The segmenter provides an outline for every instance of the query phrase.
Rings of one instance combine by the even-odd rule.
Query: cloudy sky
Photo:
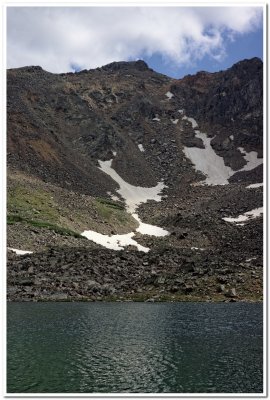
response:
[[[48,71],[57,73],[98,67],[114,61],[144,59],[153,69],[171,76],[178,77],[201,70],[215,71],[227,68],[239,60],[256,56],[262,58],[263,54],[263,16],[262,7],[125,7],[27,7],[7,7],[7,67],[12,68],[30,65],[39,65]]]

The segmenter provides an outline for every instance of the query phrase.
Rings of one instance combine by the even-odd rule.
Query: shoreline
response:
[[[159,297],[154,294],[151,296],[146,293],[140,293],[140,296],[136,295],[130,296],[131,295],[123,296],[108,296],[95,298],[91,297],[83,296],[60,298],[54,295],[49,296],[46,298],[35,298],[33,299],[20,297],[10,300],[7,296],[7,303],[14,303],[18,302],[23,303],[83,303],[152,303],[210,303],[214,304],[225,303],[263,303],[264,299],[261,297],[230,297],[229,295],[210,297],[211,296],[199,298],[198,296],[184,296],[182,295],[174,296],[168,293]]]
[[[154,252],[140,254],[136,250],[118,251],[103,249],[66,248],[64,249],[51,249],[47,252],[13,256],[7,260],[7,295],[8,301],[138,301],[144,302],[173,301],[219,302],[261,301],[263,297],[263,264],[260,258],[247,258],[232,251],[226,255],[213,250],[194,251],[187,249],[158,249]]]

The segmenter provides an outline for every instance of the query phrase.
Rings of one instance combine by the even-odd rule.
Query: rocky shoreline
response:
[[[133,250],[113,251],[106,249],[67,248],[62,249],[52,248],[46,252],[17,256],[13,252],[8,253],[7,274],[7,301],[128,301],[206,301],[210,302],[223,301],[262,301],[263,292],[262,287],[263,272],[262,261],[254,258],[243,261],[237,253],[232,252],[222,259],[220,254],[211,250],[197,250],[185,249],[181,250],[165,248],[155,252],[141,253]]]

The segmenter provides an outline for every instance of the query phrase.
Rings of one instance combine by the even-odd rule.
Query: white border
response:
[[[264,357],[263,368],[264,372],[263,377],[264,393],[267,393],[269,384],[268,375],[269,362],[268,355],[268,339],[267,335],[268,331],[269,316],[268,312],[269,300],[268,292],[269,288],[269,271],[267,270],[268,252],[268,213],[268,189],[268,170],[269,162],[268,158],[269,150],[269,140],[267,136],[268,122],[268,111],[267,107],[268,99],[268,59],[267,36],[268,28],[267,9],[265,6],[264,11],[264,23],[263,38],[264,42],[263,51],[264,51],[263,58],[264,62],[263,67],[263,77],[264,81],[263,92],[263,125],[264,133],[263,137],[264,143],[263,155],[264,159],[264,190],[263,194],[264,196],[263,200],[264,204],[264,234],[263,247],[264,245],[263,254],[264,265],[263,276],[263,296],[264,322],[263,333],[264,339],[263,343],[264,349]]]
[[[268,389],[268,344],[266,339],[268,331],[268,299],[267,288],[269,288],[269,274],[267,271],[267,266],[268,254],[267,250],[268,240],[267,232],[268,224],[268,183],[266,180],[269,176],[269,167],[267,158],[269,142],[266,135],[268,125],[267,116],[268,84],[267,80],[269,69],[268,70],[267,15],[267,2],[253,2],[245,1],[216,3],[211,1],[205,2],[167,2],[154,0],[145,2],[144,0],[130,1],[116,1],[96,2],[82,1],[75,3],[62,0],[55,2],[52,0],[46,2],[26,1],[13,1],[3,2],[1,6],[2,34],[1,73],[2,90],[1,103],[2,113],[1,117],[2,123],[2,130],[5,134],[1,136],[0,149],[0,157],[2,170],[1,179],[2,194],[4,199],[0,212],[1,220],[5,222],[6,216],[6,94],[6,11],[7,7],[43,7],[47,6],[54,7],[132,7],[136,6],[153,7],[222,7],[226,6],[235,7],[248,6],[253,7],[263,7],[264,35],[264,64],[263,68],[264,80],[264,178],[264,278],[264,301],[263,305],[264,313],[264,374],[263,393],[216,393],[210,394],[204,393],[188,394],[190,393],[150,394],[130,394],[126,393],[109,394],[91,393],[87,394],[69,393],[34,393],[36,394],[21,393],[11,394],[6,392],[6,302],[4,299],[1,315],[3,323],[1,333],[2,351],[1,358],[4,363],[3,374],[1,374],[1,392],[3,397],[10,398],[71,398],[141,398],[202,398],[264,398],[268,397],[267,391]],[[3,256],[3,266],[6,266],[6,232],[3,228],[0,246]],[[6,292],[6,277],[5,268],[2,268],[2,294]]]
[[[6,221],[6,149],[6,75],[6,9],[2,5],[0,16],[2,24],[2,38],[1,61],[1,82],[2,86],[1,99],[1,111],[2,109],[1,118],[2,132],[0,142],[0,163],[1,167],[0,182],[0,186],[2,190],[1,196],[2,195],[0,211],[0,221]],[[2,322],[1,337],[2,362],[4,362],[4,368],[2,369],[3,373],[1,375],[1,389],[6,387],[6,362],[5,364],[6,356],[6,301],[4,300],[1,310],[1,318]],[[4,224],[4,229],[1,229],[1,234],[0,249],[2,257],[1,274],[1,293],[5,300],[6,286],[6,235],[5,222]]]
[[[55,2],[51,0],[51,2],[45,2],[41,1],[37,3],[36,1],[20,2],[11,0],[11,1],[5,3],[4,7],[68,7],[134,7],[138,6],[139,7],[239,7],[243,6],[254,7],[261,7],[266,8],[266,2],[245,2],[245,4],[238,1],[236,2],[231,1],[222,3],[200,2],[172,2],[164,3],[164,1],[155,1],[155,0],[148,2],[141,0],[134,2],[129,1],[128,3],[124,1],[108,1],[104,2],[92,1],[80,1],[76,3],[67,1],[59,1]]]

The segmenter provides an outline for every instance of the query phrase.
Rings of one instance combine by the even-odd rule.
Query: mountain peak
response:
[[[262,65],[263,63],[263,61],[258,57],[254,57],[249,59],[244,59],[234,64],[235,65],[253,64]]]
[[[111,71],[128,70],[133,69],[141,71],[151,70],[150,69],[144,60],[138,60],[136,61],[131,61],[129,62],[125,61],[113,62],[101,67],[101,70],[107,71]]]
[[[11,68],[11,70],[16,70],[21,71],[19,70],[26,72],[48,72],[46,71],[40,66],[22,66],[24,67],[15,68]]]

